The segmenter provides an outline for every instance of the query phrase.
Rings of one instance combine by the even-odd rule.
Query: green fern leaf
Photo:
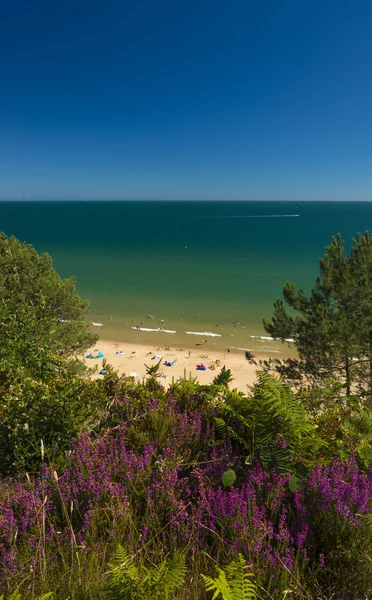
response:
[[[107,596],[113,600],[144,600],[149,598],[159,600],[166,600],[173,591],[182,584],[186,574],[185,556],[177,552],[173,557],[166,559],[156,566],[149,568],[142,566],[138,568],[134,565],[133,558],[129,556],[125,549],[119,544],[112,563],[109,563],[110,569],[110,579],[107,585]]]
[[[21,595],[19,591],[20,590],[15,590],[11,595],[9,598],[9,600],[21,600]]]
[[[239,553],[238,557],[223,569],[217,568],[218,577],[213,579],[202,574],[206,591],[215,591],[212,600],[220,598],[223,600],[253,600],[257,598],[257,590],[256,586],[251,580],[254,575],[246,570],[247,567],[243,556]]]
[[[233,597],[231,588],[227,580],[226,573],[222,569],[218,569],[218,578],[213,579],[202,574],[202,577],[204,581],[206,591],[214,591],[212,598],[212,600],[215,600],[221,596],[222,600],[235,600]]]
[[[186,571],[185,556],[179,553],[175,553],[166,563],[166,568],[159,583],[164,593],[162,597],[166,598],[176,589],[182,585],[186,575]]]

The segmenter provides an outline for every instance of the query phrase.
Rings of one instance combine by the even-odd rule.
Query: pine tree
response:
[[[294,284],[287,282],[283,289],[284,302],[278,299],[274,305],[274,314],[271,320],[264,320],[264,327],[270,335],[283,341],[287,338],[293,338],[299,354],[299,360],[291,360],[281,364],[279,370],[289,376],[298,376],[301,372],[316,379],[340,376],[345,382],[346,394],[350,395],[353,382],[363,387],[368,393],[372,388],[372,237],[367,231],[363,237],[360,233],[354,241],[350,254],[345,254],[345,244],[340,234],[334,237],[331,244],[327,247],[324,257],[319,260],[320,273],[309,296],[301,289],[296,291]]]

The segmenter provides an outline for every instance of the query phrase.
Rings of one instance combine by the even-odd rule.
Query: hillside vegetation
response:
[[[290,312],[277,300],[272,321],[265,325],[275,337],[294,337],[300,358],[292,363],[273,362],[259,371],[256,385],[245,394],[232,389],[229,370],[207,387],[189,378],[164,389],[153,372],[143,383],[130,383],[106,364],[106,375],[92,381],[74,355],[92,342],[83,317],[89,307],[75,296],[73,281],[59,279],[49,258],[39,257],[33,249],[3,235],[0,239],[0,289],[13,290],[1,296],[0,414],[0,598],[72,600],[104,599],[241,600],[249,598],[284,600],[366,600],[372,597],[372,416],[369,337],[372,326],[370,239],[368,233],[354,242],[365,254],[344,256],[342,239],[336,237],[326,255],[338,260],[339,280],[323,258],[321,276],[309,299],[288,285],[284,289]],[[34,290],[28,287],[27,269],[41,280]],[[306,338],[314,347],[307,349]]]

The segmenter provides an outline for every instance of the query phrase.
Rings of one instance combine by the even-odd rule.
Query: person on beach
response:
[[[228,347],[227,350],[228,353],[230,353],[230,347]]]
[[[191,356],[191,352],[189,349],[188,354],[189,359]]]

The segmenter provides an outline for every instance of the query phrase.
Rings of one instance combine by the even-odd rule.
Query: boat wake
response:
[[[182,217],[188,219],[233,219],[266,218],[288,218],[299,217],[299,214],[272,214],[270,215],[230,215],[208,216],[198,216]]]

